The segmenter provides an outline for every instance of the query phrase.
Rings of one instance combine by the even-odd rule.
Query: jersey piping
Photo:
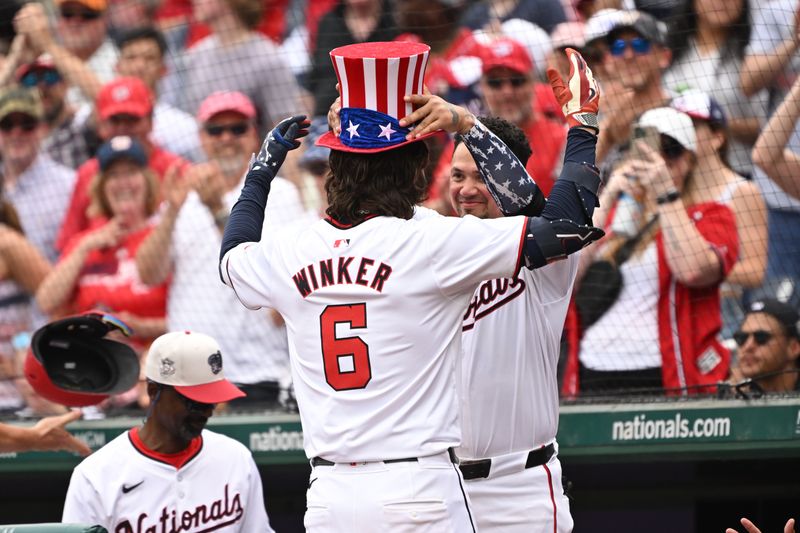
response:
[[[343,230],[353,228],[368,220],[369,220],[378,216],[377,214],[369,214],[358,222],[354,223],[344,223],[337,220],[330,216],[325,217],[324,220],[335,228]]]
[[[198,456],[203,447],[203,440],[201,435],[191,440],[186,449],[173,454],[167,454],[161,453],[151,450],[144,444],[139,435],[138,428],[132,428],[128,433],[129,440],[136,451],[148,458],[152,460],[172,466],[177,470],[183,467],[193,459]]]

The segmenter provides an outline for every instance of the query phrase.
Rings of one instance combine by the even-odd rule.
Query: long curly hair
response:
[[[325,185],[329,206],[326,213],[341,223],[356,223],[371,215],[391,216],[406,219],[412,218],[415,205],[423,201],[426,195],[429,183],[424,172],[428,157],[428,148],[424,142],[414,142],[398,148],[383,152],[364,154],[332,150],[330,156],[330,171]]]

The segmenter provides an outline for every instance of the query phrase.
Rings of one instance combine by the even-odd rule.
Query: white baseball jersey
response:
[[[557,434],[559,405],[557,370],[561,335],[577,270],[579,254],[573,254],[566,259],[535,270],[522,269],[518,277],[485,281],[475,292],[464,315],[463,326],[463,342],[464,358],[461,377],[462,395],[462,444],[457,453],[463,459],[477,459],[530,450],[553,441]]]
[[[130,432],[125,432],[81,462],[73,472],[65,501],[62,522],[102,525],[111,532],[197,532],[201,531],[238,532],[272,532],[265,510],[260,476],[249,450],[241,443],[205,429],[202,433],[202,445],[193,457],[179,469],[147,455],[132,443]]]
[[[523,216],[492,220],[434,217],[418,221],[376,216],[353,227],[344,227],[331,220],[319,221],[307,229],[266,233],[260,243],[244,243],[227,253],[220,266],[224,279],[247,307],[273,307],[286,319],[294,384],[304,432],[306,454],[340,462],[368,461],[432,455],[460,443],[456,367],[461,357],[461,320],[474,290],[482,280],[514,276],[519,267],[526,220]]]

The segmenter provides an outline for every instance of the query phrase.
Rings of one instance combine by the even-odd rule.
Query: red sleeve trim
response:
[[[523,251],[527,230],[528,220],[525,216],[521,234],[518,247],[518,255],[515,269],[512,278],[516,278],[518,276],[521,269],[523,265]]]

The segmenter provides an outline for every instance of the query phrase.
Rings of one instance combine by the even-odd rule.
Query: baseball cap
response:
[[[687,114],[692,118],[706,121],[713,127],[718,128],[722,128],[726,126],[726,117],[724,111],[719,103],[711,96],[707,93],[696,90],[690,90],[682,93],[673,99],[670,105],[674,108]]]
[[[197,113],[197,119],[202,123],[206,122],[215,115],[223,112],[230,111],[239,113],[249,119],[254,119],[256,116],[256,110],[250,98],[246,95],[237,91],[216,91],[204,99],[199,106]]]
[[[643,37],[653,42],[662,46],[666,46],[667,34],[667,30],[665,24],[655,19],[654,17],[647,13],[635,10],[626,10],[621,12],[606,36],[609,41],[613,40],[616,34],[625,29],[630,29],[638,33]]]
[[[668,136],[674,139],[686,149],[696,153],[697,145],[696,135],[692,120],[687,114],[670,107],[662,107],[649,110],[642,114],[637,123],[638,126],[647,127],[654,127],[660,133]]]
[[[54,70],[56,69],[54,62],[50,54],[40,54],[34,61],[20,65],[15,72],[15,78],[18,82],[29,72],[36,70],[43,70],[47,69]]]
[[[104,12],[107,8],[107,0],[55,0],[55,4],[58,6],[71,2],[81,4],[90,9],[99,12]]]
[[[23,113],[39,120],[42,120],[43,112],[41,102],[37,93],[31,90],[19,87],[12,87],[0,92],[0,121],[12,113]]]
[[[528,53],[520,42],[514,39],[507,37],[500,37],[485,44],[481,52],[482,66],[482,72],[485,74],[492,69],[504,67],[517,72],[528,75],[533,71],[533,63]]]
[[[223,370],[223,360],[218,343],[209,336],[198,332],[182,331],[166,333],[157,338],[152,344],[148,353],[145,365],[145,374],[147,379],[160,384],[172,386],[182,395],[197,402],[210,404],[224,402],[245,396],[245,393],[225,378]]]
[[[800,315],[797,310],[788,304],[773,298],[764,298],[752,302],[749,306],[746,315],[757,313],[764,313],[770,315],[783,325],[789,335],[800,339]]]
[[[586,25],[581,22],[576,22],[564,22],[556,25],[551,34],[551,45],[554,50],[569,47],[577,49],[584,47],[586,43],[585,34]]]
[[[128,136],[117,136],[102,144],[98,150],[96,155],[101,171],[105,171],[113,163],[121,159],[126,159],[131,160],[138,165],[143,167],[147,165],[148,159],[144,149],[140,142],[133,138]]]
[[[141,79],[133,77],[120,77],[109,82],[101,88],[96,98],[96,107],[101,119],[106,119],[114,115],[125,114],[140,117],[148,116],[152,112],[153,102],[152,93]]]
[[[585,42],[588,44],[599,39],[605,39],[611,31],[616,25],[618,20],[622,17],[623,11],[618,9],[609,8],[605,8],[598,11],[594,14],[586,21],[585,32]]]

